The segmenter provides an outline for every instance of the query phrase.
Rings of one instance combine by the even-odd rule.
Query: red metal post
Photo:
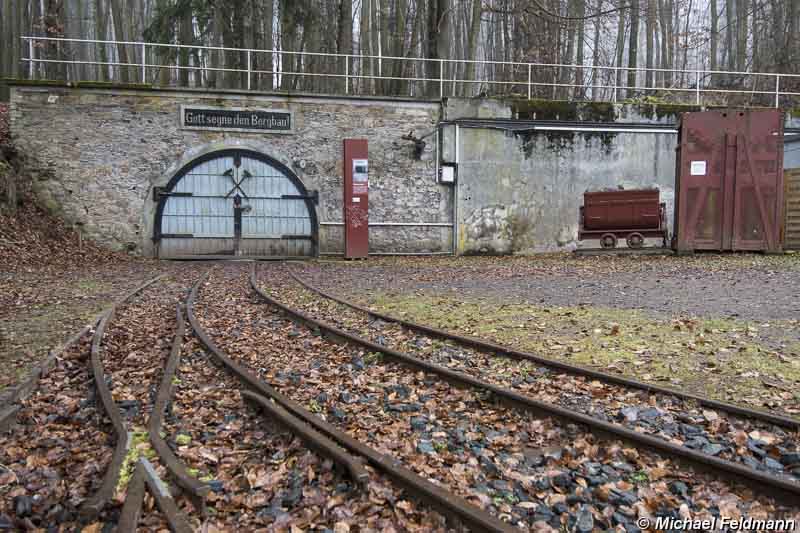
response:
[[[368,144],[366,139],[345,139],[343,143],[344,210],[345,240],[345,258],[367,258],[369,245],[368,221]]]

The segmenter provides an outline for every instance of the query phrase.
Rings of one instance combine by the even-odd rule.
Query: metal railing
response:
[[[136,81],[156,85],[263,90],[285,89],[353,95],[457,96],[473,96],[485,89],[501,88],[500,93],[529,98],[581,99],[591,94],[589,99],[617,102],[624,96],[633,101],[649,95],[677,97],[689,95],[694,104],[720,103],[709,96],[738,97],[752,104],[781,106],[782,100],[800,101],[800,74],[730,71],[698,69],[672,69],[454,59],[436,59],[375,55],[329,53],[122,41],[23,36],[28,55],[20,60],[28,65],[28,76],[32,79],[65,79],[69,81]],[[75,47],[102,47],[92,55],[102,60],[90,60],[87,51]],[[120,48],[135,59],[120,62]],[[651,80],[653,87],[639,83],[640,78]],[[632,73],[633,84],[623,84]]]

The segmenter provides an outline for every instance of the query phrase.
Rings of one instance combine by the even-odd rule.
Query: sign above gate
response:
[[[181,105],[179,121],[181,129],[276,133],[292,134],[294,126],[292,112],[287,110],[265,109],[221,108]]]

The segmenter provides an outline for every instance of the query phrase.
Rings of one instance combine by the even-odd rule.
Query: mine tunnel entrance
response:
[[[153,190],[157,203],[153,236],[158,258],[186,258],[216,256],[269,257],[303,257],[316,255],[318,227],[314,203],[315,197],[310,195],[298,177],[285,165],[259,152],[235,149],[215,152],[193,161],[181,169],[165,187]]]

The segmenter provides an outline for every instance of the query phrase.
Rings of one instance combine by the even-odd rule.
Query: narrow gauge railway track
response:
[[[208,512],[202,526],[224,531],[249,531],[267,527],[286,531],[293,526],[305,530],[326,529],[340,531],[356,524],[378,530],[442,531],[441,518],[402,499],[395,488],[377,475],[371,473],[363,489],[347,475],[338,475],[331,461],[322,454],[312,453],[301,440],[293,438],[294,431],[275,430],[286,424],[260,415],[246,400],[247,393],[238,394],[244,384],[219,365],[195,338],[186,336],[183,343],[181,361],[175,382],[175,395],[165,418],[164,430],[179,459],[186,464],[190,472],[209,484],[212,490],[207,496]],[[392,512],[391,507],[398,504],[406,510],[401,514]]]
[[[196,303],[200,287],[198,283],[194,288],[187,305],[187,314],[196,335],[207,349],[216,356],[218,362],[231,374],[256,394],[273,401],[288,412],[299,422],[335,441],[345,449],[366,459],[375,472],[380,472],[379,483],[369,482],[369,502],[383,504],[384,513],[391,506],[403,530],[417,530],[426,531],[443,528],[434,525],[433,515],[424,520],[422,526],[414,523],[417,515],[425,516],[409,498],[420,499],[424,507],[432,507],[451,519],[450,528],[461,529],[461,525],[465,525],[476,531],[509,532],[514,529],[488,514],[476,509],[399,465],[389,457],[367,447],[337,430],[331,425],[316,417],[296,402],[279,393],[247,368],[231,358],[209,337],[202,323],[203,317],[198,318],[194,307],[199,305],[205,312],[204,302]],[[238,302],[220,294],[218,302],[223,306]],[[237,328],[232,331],[237,338],[243,338],[243,331]],[[393,484],[406,489],[401,493],[396,493]],[[281,351],[281,346],[272,346]]]
[[[469,337],[463,337],[370,310],[318,288],[290,269],[289,273],[298,285],[289,287],[295,302],[300,302],[300,307],[313,315],[320,316],[344,329],[425,360],[550,403],[688,447],[701,453],[731,461],[800,484],[800,421],[787,417],[744,408],[635,381],[612,375],[543,358]]]
[[[77,530],[87,525],[114,526],[117,532],[214,530],[237,531],[271,526],[280,530],[292,527],[346,530],[349,523],[373,526],[381,530],[444,531],[441,517],[400,499],[395,488],[346,456],[303,428],[289,427],[323,454],[312,454],[300,441],[275,431],[276,424],[287,426],[287,418],[254,394],[242,394],[258,408],[248,407],[237,393],[241,385],[213,365],[194,339],[186,337],[181,307],[172,308],[183,294],[189,278],[180,276],[184,281],[157,278],[140,287],[102,314],[92,336],[83,335],[59,356],[54,370],[43,376],[41,386],[19,412],[19,425],[12,434],[0,435],[2,449],[0,528],[31,529],[43,527]],[[366,490],[355,489],[336,474],[327,452]],[[175,480],[185,496],[174,499],[166,480]],[[392,512],[393,503],[401,505],[406,513],[401,517]],[[108,431],[106,418],[114,419]]]
[[[493,403],[500,391],[430,365],[416,363],[375,345],[332,343],[319,335],[348,339],[348,334],[312,320],[271,299],[272,313],[249,298],[242,265],[227,265],[221,274],[214,272],[195,305],[199,326],[240,365],[250,370],[285,394],[347,434],[391,455],[407,467],[475,505],[525,530],[537,527],[576,527],[580,530],[618,526],[635,530],[634,519],[654,514],[708,516],[710,512],[739,513],[751,516],[774,516],[798,512],[740,486],[680,467],[670,458],[658,457],[640,442],[633,449],[615,441],[600,443],[589,431],[570,423],[562,413],[539,405],[536,414],[547,413],[547,418],[534,418],[527,409],[511,410]],[[269,287],[280,293],[286,280],[278,278],[270,268]],[[312,329],[298,328],[290,319],[308,323]],[[443,375],[463,387],[455,388],[442,379]],[[578,416],[576,420],[584,427],[593,427]],[[616,428],[602,428],[617,437]]]
[[[95,323],[96,328],[87,329],[54,360],[52,369],[42,375],[37,388],[21,404],[16,427],[0,437],[0,462],[3,466],[0,476],[0,487],[3,496],[0,511],[0,523],[7,527],[29,529],[57,524],[67,528],[73,528],[94,520],[113,523],[120,512],[117,503],[109,504],[109,487],[114,488],[115,469],[123,451],[115,423],[108,429],[108,398],[95,389],[98,348],[105,326],[116,308],[157,282],[158,277],[133,290],[100,316]]]
[[[96,388],[117,435],[115,452],[101,487],[94,496],[83,503],[83,513],[88,519],[96,516],[112,499],[119,500],[125,490],[126,500],[119,521],[122,531],[135,531],[138,526],[157,529],[166,525],[173,531],[190,532],[191,526],[163,482],[169,473],[181,480],[186,479],[179,465],[163,446],[153,449],[153,442],[160,443],[159,435],[151,435],[147,428],[158,396],[160,378],[173,354],[177,336],[183,331],[179,313],[174,311],[192,280],[197,277],[197,270],[188,269],[175,276],[163,276],[122,304],[111,309],[101,320],[92,342],[91,361]],[[160,511],[153,510],[145,516],[141,516],[146,486]]]

